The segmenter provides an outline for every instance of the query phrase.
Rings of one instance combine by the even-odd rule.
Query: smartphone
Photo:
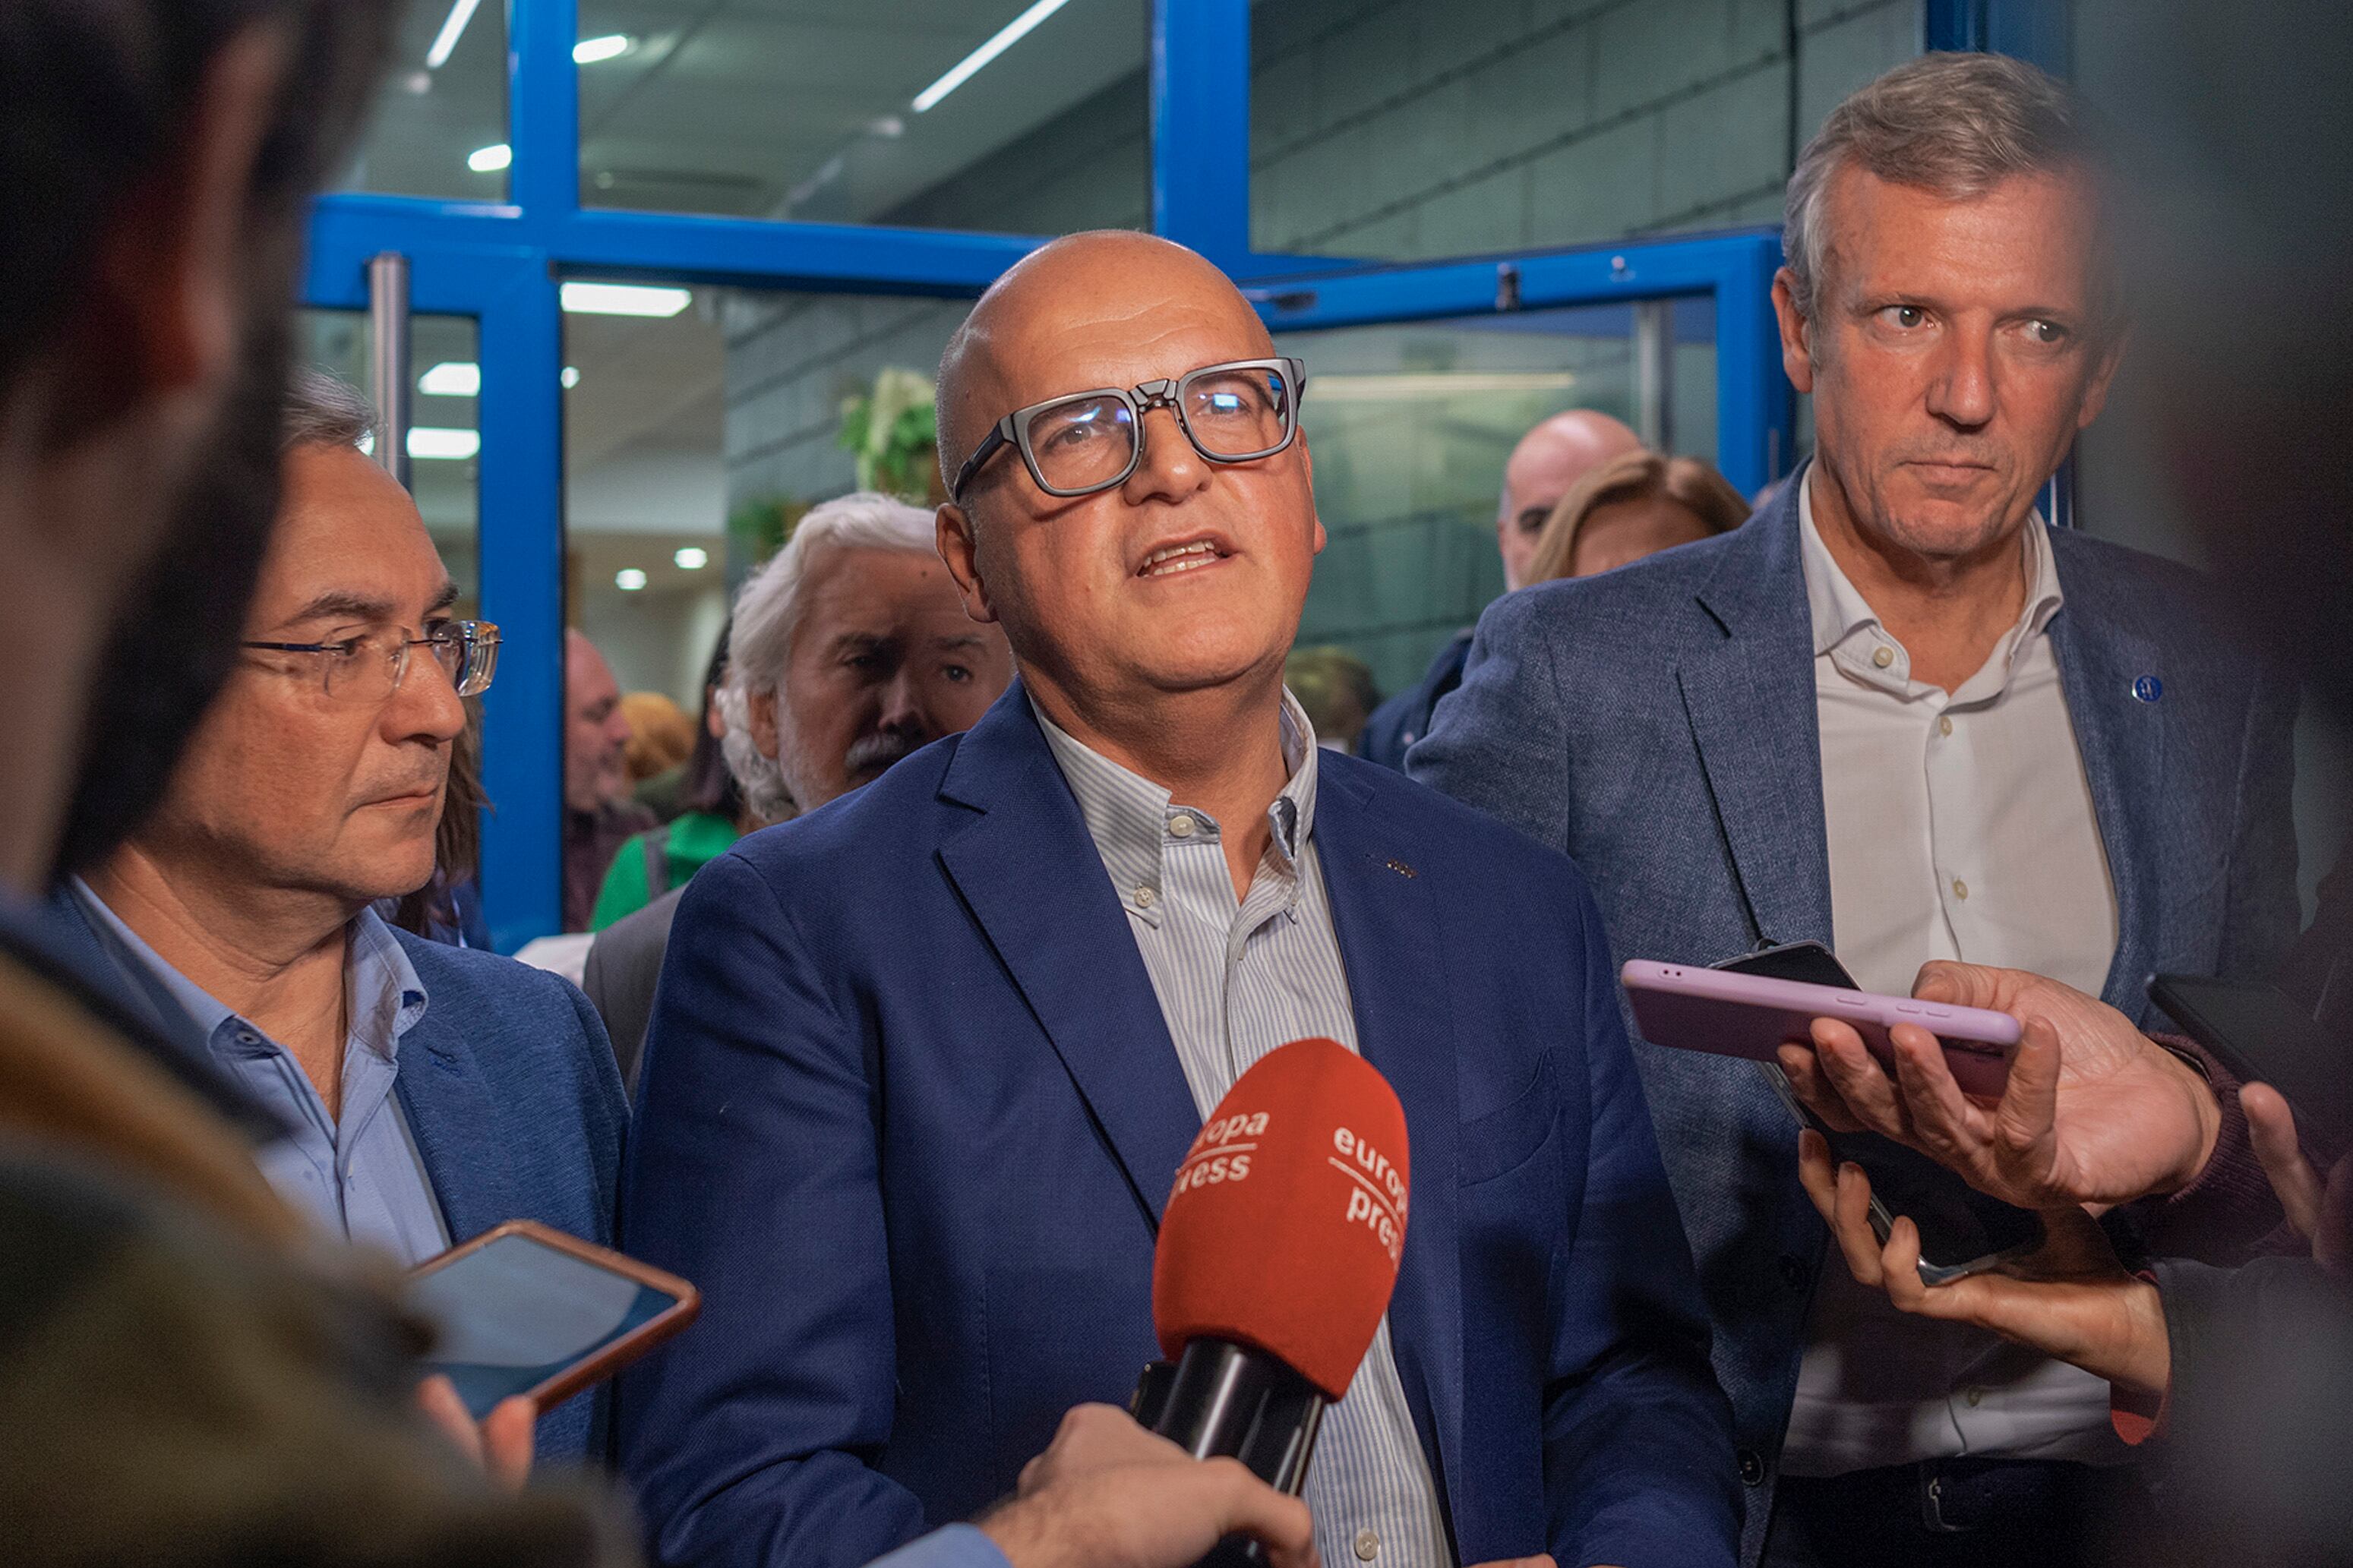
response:
[[[1838,1017],[1852,1025],[1869,1050],[1893,1071],[1894,1049],[1889,1030],[1898,1023],[1916,1023],[1936,1035],[1956,1081],[1965,1093],[1998,1099],[2006,1084],[2010,1052],[2021,1039],[2021,1023],[2007,1014],[1875,994],[1853,989],[1767,976],[1744,971],[1634,961],[1625,963],[1620,975],[1642,1036],[1655,1045],[1773,1061],[1780,1044],[1810,1045],[1810,1024],[1815,1017]]]
[[[2179,974],[2158,974],[2147,983],[2149,998],[2242,1082],[2262,1081],[2279,1090],[2295,1111],[2299,1131],[2326,1166],[2353,1147],[2353,1041],[2335,1037],[2316,1022],[2312,1013],[2274,985],[2236,983]]]
[[[1914,1150],[1874,1133],[1833,1131],[1798,1100],[1778,1065],[1767,1063],[1762,1068],[1794,1117],[1826,1139],[1834,1161],[1858,1164],[1872,1185],[1871,1224],[1883,1245],[1898,1215],[1913,1219],[1921,1237],[1919,1273],[1925,1284],[1944,1284],[2040,1247],[2046,1233],[2039,1215],[1978,1192],[1956,1173]],[[1806,942],[1765,949],[1714,966],[1723,971],[1837,989],[1859,989],[1831,950],[1818,942]]]
[[[403,1292],[406,1304],[435,1327],[436,1339],[426,1370],[448,1376],[467,1408],[479,1420],[508,1396],[525,1395],[543,1412],[616,1372],[686,1327],[700,1310],[700,1295],[691,1284],[617,1253],[528,1220],[509,1221],[412,1269]]]

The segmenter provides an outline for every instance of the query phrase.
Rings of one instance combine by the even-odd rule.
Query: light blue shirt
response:
[[[869,1564],[867,1568],[1010,1568],[1004,1554],[983,1531],[971,1524],[959,1523],[929,1532]]]
[[[341,1120],[334,1117],[291,1053],[175,971],[77,878],[72,885],[116,961],[135,983],[139,965],[197,1023],[214,1061],[291,1129],[288,1136],[257,1150],[256,1161],[273,1189],[330,1235],[372,1246],[408,1267],[446,1250],[450,1242],[438,1200],[396,1093],[400,1038],[424,1014],[429,1000],[419,977],[387,925],[371,910],[363,910],[351,924],[345,972],[348,1032],[343,1065]]]
[[[1198,1113],[1206,1119],[1240,1074],[1271,1050],[1297,1038],[1322,1037],[1358,1049],[1352,1000],[1313,833],[1317,782],[1317,742],[1308,717],[1286,690],[1280,728],[1290,780],[1267,811],[1272,837],[1242,899],[1237,899],[1216,819],[1174,802],[1168,791],[1095,752],[1034,710],[1129,920]],[[1447,1568],[1452,1563],[1431,1473],[1419,1444],[1393,1356],[1386,1314],[1344,1400],[1324,1420],[1304,1487],[1323,1561],[1388,1568]]]

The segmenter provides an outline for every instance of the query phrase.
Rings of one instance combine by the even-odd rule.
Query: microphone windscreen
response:
[[[1327,1038],[1291,1041],[1269,1053],[1240,1078],[1204,1126],[1178,1169],[1158,1235],[1154,1283],[1155,1321],[1161,1347],[1172,1360],[1197,1337],[1254,1346],[1281,1359],[1335,1402],[1343,1397],[1377,1329],[1396,1283],[1409,1208],[1409,1168],[1404,1110],[1380,1073],[1356,1053]]]

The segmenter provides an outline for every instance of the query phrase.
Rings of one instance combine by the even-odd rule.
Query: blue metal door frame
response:
[[[460,203],[343,193],[319,199],[311,217],[302,302],[319,309],[364,309],[367,258],[388,250],[410,258],[412,310],[470,316],[479,321],[479,544],[482,612],[502,625],[509,654],[485,704],[484,784],[496,807],[482,837],[482,888],[494,941],[502,951],[560,928],[564,544],[560,280],[576,275],[781,289],[972,296],[1045,237],[581,209],[578,200],[576,0],[511,0],[509,10],[509,200]],[[1498,261],[1350,268],[1330,258],[1255,254],[1250,247],[1249,0],[1152,0],[1149,47],[1152,225],[1257,287],[1269,321],[1284,328],[1464,314],[1494,310]],[[1711,293],[1718,310],[1719,457],[1728,478],[1748,490],[1788,465],[1789,405],[1768,303],[1778,238],[1761,232],[1512,258],[1524,308]]]

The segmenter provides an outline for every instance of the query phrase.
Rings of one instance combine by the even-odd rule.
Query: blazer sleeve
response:
[[[1544,624],[1543,594],[1524,590],[1501,598],[1482,616],[1470,648],[1461,684],[1439,702],[1428,735],[1409,750],[1406,763],[1409,775],[1554,847],[1567,848],[1568,816],[1561,688]]]
[[[918,1535],[926,1523],[915,1496],[871,1467],[892,1430],[895,1374],[892,1300],[871,1095],[861,1034],[831,975],[764,875],[737,852],[704,868],[680,905],[644,1060],[622,1203],[623,1238],[631,1253],[694,1281],[703,1295],[701,1321],[619,1380],[617,1455],[647,1521],[651,1555],[661,1563],[855,1568]]]
[[[2220,973],[2224,978],[2268,979],[2287,954],[2301,927],[2301,910],[2296,885],[2297,854],[2293,808],[2294,741],[2299,695],[2298,684],[2267,665],[2257,677],[2248,711],[2229,869],[2229,898]]]
[[[1708,1320],[1625,1031],[1600,912],[1580,881],[1576,889],[1582,927],[1584,1053],[1589,1081],[1591,1121],[1583,1198],[1569,1252],[1556,1272],[1552,1329],[1555,1348],[1545,1412],[1545,1478],[1552,1553],[1561,1564],[1615,1563],[1733,1564],[1737,1556],[1743,1507],[1736,1470],[1731,1408],[1711,1368]]]

